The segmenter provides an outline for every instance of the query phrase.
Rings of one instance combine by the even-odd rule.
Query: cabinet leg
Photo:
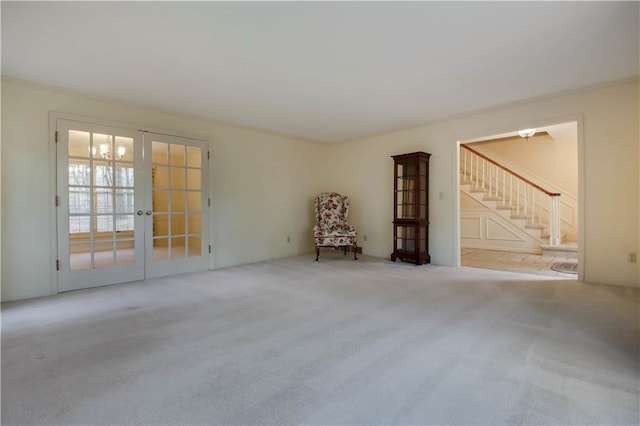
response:
[[[320,251],[318,246],[316,246],[316,257],[315,261],[317,262],[319,258],[319,253]]]
[[[353,246],[354,256],[354,260],[358,260],[357,255],[357,245],[355,245]]]

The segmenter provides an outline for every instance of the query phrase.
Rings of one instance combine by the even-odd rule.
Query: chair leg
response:
[[[347,252],[347,250],[348,246],[344,246],[343,251],[344,249],[344,256],[346,256]]]
[[[317,262],[319,257],[319,253],[320,251],[318,246],[316,246],[316,257],[315,261]]]

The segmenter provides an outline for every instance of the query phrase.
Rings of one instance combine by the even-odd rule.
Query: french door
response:
[[[58,289],[64,291],[138,280],[172,274],[207,269],[209,264],[208,241],[208,187],[208,168],[206,142],[70,120],[59,119],[56,123],[57,143]]]
[[[145,214],[149,220],[145,221],[145,256],[147,268],[146,277],[148,278],[207,269],[209,264],[208,235],[208,184],[207,152],[206,142],[152,133],[144,133],[145,172],[150,184],[145,193],[144,203],[146,207]]]

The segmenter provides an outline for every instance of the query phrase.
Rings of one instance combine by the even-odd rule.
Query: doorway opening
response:
[[[578,123],[574,121],[461,141],[459,145],[460,231],[460,257],[462,266],[544,275],[570,279],[577,279],[579,242],[579,164]]]

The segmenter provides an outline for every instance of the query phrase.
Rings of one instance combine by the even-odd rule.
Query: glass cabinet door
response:
[[[396,233],[396,250],[401,251],[413,252],[417,246],[415,246],[416,228],[413,226],[397,226]]]
[[[426,161],[420,161],[419,164],[420,175],[419,177],[420,181],[419,188],[419,219],[423,220],[427,218],[427,196],[428,198],[427,189],[427,165]]]
[[[417,174],[416,166],[416,162],[403,162],[397,164],[396,169],[397,180],[396,185],[396,218],[401,219],[412,219],[416,218],[416,213],[415,194]]]

